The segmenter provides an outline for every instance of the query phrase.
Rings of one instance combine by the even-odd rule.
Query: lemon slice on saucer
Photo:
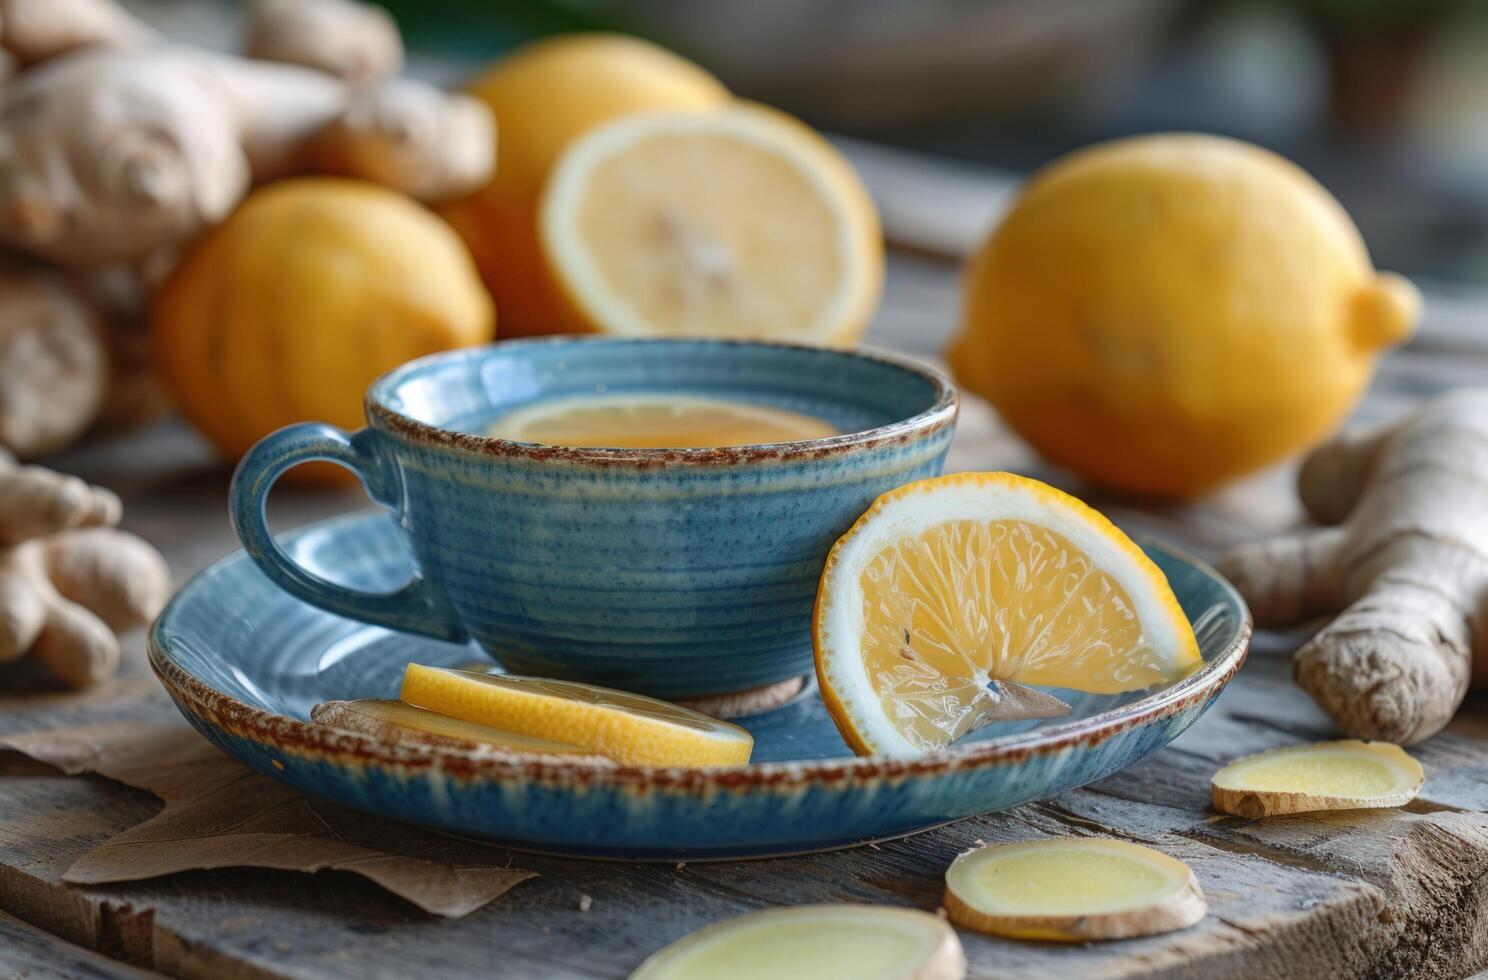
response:
[[[814,624],[816,665],[825,704],[848,744],[859,754],[913,755],[937,749],[994,720],[1054,714],[1059,702],[1025,685],[1043,685],[1106,695],[1137,690],[1181,678],[1201,663],[1193,632],[1163,574],[1130,539],[1101,515],[1074,498],[1037,481],[1003,473],[968,473],[915,482],[881,496],[831,550],[820,582]]]
[[[404,702],[462,720],[531,737],[562,742],[625,764],[692,767],[742,765],[749,760],[754,738],[744,729],[671,703],[639,695],[576,682],[485,673],[408,664],[400,696]]]
[[[589,132],[566,149],[549,178],[540,207],[539,230],[548,264],[583,324],[593,331],[632,336],[706,336],[793,340],[844,345],[856,341],[866,328],[883,284],[883,248],[877,214],[860,179],[837,150],[802,123],[766,107],[738,103],[715,110],[677,110],[624,116]]]
[[[482,746],[518,753],[563,755],[601,762],[607,761],[571,744],[551,739],[534,737],[470,722],[395,700],[368,700],[322,702],[311,711],[311,720],[326,726],[371,735],[385,741],[404,743],[410,742],[466,750]]]

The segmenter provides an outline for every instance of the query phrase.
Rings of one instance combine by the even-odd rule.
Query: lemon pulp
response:
[[[835,296],[845,273],[839,246],[839,221],[807,175],[772,150],[730,134],[656,133],[595,164],[578,210],[578,226],[606,286],[659,334],[686,335],[705,323],[720,336],[793,337],[807,330]],[[769,290],[751,288],[758,281],[772,284]],[[758,201],[772,202],[762,214]]]
[[[616,394],[590,394],[541,401],[503,416],[489,426],[486,434],[505,439],[559,446],[625,448],[700,448],[752,445],[818,439],[837,434],[838,430],[822,418],[772,406],[700,396],[673,394]]]
[[[888,718],[918,748],[941,746],[978,727],[982,710],[990,706],[985,686],[990,679],[1071,688],[1094,693],[1115,693],[1145,687],[1170,678],[1145,637],[1127,591],[1060,533],[1021,520],[961,521],[938,523],[878,551],[860,573],[864,617],[860,645],[867,674]]]
[[[564,150],[545,186],[539,213],[540,238],[549,264],[577,316],[590,330],[631,336],[716,336],[807,340],[831,344],[850,344],[864,332],[882,286],[882,240],[873,204],[857,175],[831,144],[794,119],[764,107],[737,104],[713,111],[663,111],[625,116],[591,130]]]

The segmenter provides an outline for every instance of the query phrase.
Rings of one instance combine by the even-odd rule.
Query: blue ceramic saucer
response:
[[[1188,678],[1154,691],[1109,697],[1054,690],[1074,708],[1071,717],[994,725],[946,751],[919,759],[854,758],[843,743],[813,686],[773,711],[737,720],[757,739],[754,760],[749,766],[723,769],[601,768],[497,754],[476,757],[423,746],[401,746],[311,723],[310,710],[321,700],[395,697],[406,662],[462,666],[485,657],[477,648],[397,633],[323,612],[283,593],[241,552],[192,579],[161,616],[150,633],[150,662],[187,720],[222,749],[254,768],[306,792],[386,816],[522,848],[604,858],[687,860],[775,855],[833,848],[910,833],[952,820],[1049,797],[1104,777],[1161,748],[1196,721],[1243,663],[1251,628],[1249,613],[1233,588],[1206,566],[1154,542],[1140,542],[1168,577],[1199,639],[1204,665]],[[360,589],[390,591],[406,581],[413,567],[404,540],[390,517],[367,512],[317,524],[280,539],[293,559],[326,578]]]

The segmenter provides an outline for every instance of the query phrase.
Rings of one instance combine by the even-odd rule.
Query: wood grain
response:
[[[0,912],[0,980],[153,980],[159,980],[162,974],[129,966],[68,942],[24,922],[4,912]]]

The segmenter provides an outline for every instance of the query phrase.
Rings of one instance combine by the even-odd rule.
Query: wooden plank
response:
[[[311,877],[244,872],[200,873],[112,889],[79,889],[114,954],[182,976],[364,977],[370,963],[383,975],[516,976],[529,975],[622,976],[651,950],[712,920],[751,909],[811,901],[867,901],[934,909],[939,902],[942,870],[953,856],[978,841],[1012,840],[1052,833],[1105,833],[1143,841],[1188,859],[1210,891],[1215,914],[1193,931],[1129,943],[1066,947],[1006,942],[970,934],[962,936],[978,975],[1038,976],[1055,967],[1081,975],[1136,976],[1162,966],[1203,964],[1219,975],[1238,975],[1239,957],[1295,939],[1297,956],[1314,946],[1320,923],[1356,934],[1373,920],[1381,903],[1377,890],[1314,869],[1294,868],[1184,838],[1166,828],[1202,821],[1204,814],[1085,791],[1048,805],[978,818],[904,840],[832,854],[749,863],[666,866],[601,864],[517,855],[513,859],[544,874],[489,908],[458,922],[433,920],[345,875]],[[118,806],[117,789],[101,781],[32,775],[25,805],[116,816],[122,826],[140,815]],[[33,877],[56,877],[87,842],[18,841],[7,821],[0,823],[0,866],[25,865]],[[1307,954],[1320,970],[1338,965],[1328,949]],[[5,807],[17,803],[10,774],[3,778]],[[130,927],[149,908],[150,935]],[[587,911],[581,911],[580,896],[591,896]]]
[[[162,978],[161,974],[128,966],[61,939],[0,911],[0,980],[148,980]]]

